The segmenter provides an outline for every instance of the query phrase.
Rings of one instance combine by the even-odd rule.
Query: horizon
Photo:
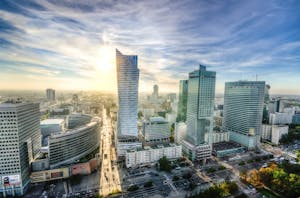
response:
[[[271,85],[270,94],[282,94],[295,95],[300,94],[298,86],[300,80],[298,76],[300,69],[300,1],[282,3],[277,1],[219,2],[210,3],[202,1],[171,1],[167,0],[158,2],[137,1],[120,2],[92,1],[78,2],[53,0],[17,2],[4,0],[0,4],[0,25],[1,29],[0,38],[0,89],[11,90],[23,89],[30,90],[34,89],[41,90],[51,87],[57,90],[88,90],[116,92],[117,88],[116,82],[115,49],[118,48],[124,54],[133,54],[138,56],[138,68],[140,69],[139,92],[151,92],[153,84],[158,84],[161,92],[171,91],[178,93],[179,80],[188,78],[188,73],[198,68],[199,63],[206,65],[208,70],[217,72],[216,93],[224,93],[224,85],[226,81],[251,80],[257,79]]]

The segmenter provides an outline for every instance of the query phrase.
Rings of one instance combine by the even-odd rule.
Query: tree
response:
[[[145,183],[144,186],[144,187],[148,188],[153,186],[153,182],[151,181],[149,181]]]
[[[179,177],[175,175],[175,177],[174,175],[172,180],[174,181],[178,181],[180,178]]]
[[[135,191],[139,189],[140,188],[136,185],[134,185],[130,186],[127,190],[128,191]]]
[[[167,156],[163,156],[160,160],[159,158],[159,164],[160,170],[170,172],[172,170],[171,163],[166,157]]]

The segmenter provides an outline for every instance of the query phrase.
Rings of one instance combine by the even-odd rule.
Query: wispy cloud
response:
[[[300,3],[296,1],[290,1],[284,4],[276,1],[177,1],[170,0],[158,1],[116,1],[104,0],[98,1],[90,0],[84,1],[38,0],[20,1],[2,0],[0,4],[0,72],[4,75],[18,75],[22,81],[22,76],[31,76],[32,83],[46,75],[45,86],[58,86],[67,78],[81,83],[80,87],[86,89],[115,89],[115,68],[108,65],[114,64],[114,48],[118,48],[125,53],[139,55],[139,66],[141,70],[140,82],[142,91],[150,90],[153,83],[159,84],[164,91],[177,90],[178,80],[187,77],[187,73],[197,68],[199,63],[207,64],[211,70],[217,71],[218,78],[217,85],[217,90],[222,91],[224,81],[241,79],[244,75],[251,78],[257,74],[269,83],[277,86],[272,86],[274,91],[283,90],[286,85],[286,78],[295,83],[300,83],[300,79],[296,76],[291,79],[290,73],[300,72]],[[1,78],[0,89],[10,86]],[[107,86],[110,82],[114,86]]]

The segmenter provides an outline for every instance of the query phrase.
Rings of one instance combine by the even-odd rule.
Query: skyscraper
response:
[[[128,148],[135,147],[135,140],[138,136],[137,125],[138,101],[138,89],[139,79],[138,58],[136,55],[124,55],[118,50],[116,50],[117,79],[118,89],[118,101],[119,105],[118,116],[118,124],[117,128],[118,132],[118,155],[125,155],[124,150],[127,150]]]
[[[227,82],[225,85],[224,108],[224,128],[230,132],[230,140],[234,141],[243,145],[250,149],[252,149],[256,147],[260,140],[261,129],[262,127],[262,122],[263,108],[265,92],[265,81],[238,81],[236,82]]]
[[[159,89],[158,85],[154,85],[153,88],[153,93],[152,94],[153,98],[157,99],[159,95],[158,91],[159,93]]]
[[[30,174],[31,168],[30,163],[37,155],[40,149],[41,143],[40,120],[39,104],[27,103],[23,103],[14,101],[10,101],[5,103],[0,104],[0,182],[0,191],[5,195],[15,196],[24,194],[27,189],[30,182]]]
[[[178,105],[177,120],[178,122],[182,121],[184,122],[186,121],[187,105],[188,87],[188,80],[180,80],[179,87],[179,98]]]
[[[188,88],[187,113],[187,133],[184,141],[185,147],[185,152],[188,152],[189,157],[193,160],[199,160],[204,159],[210,156],[210,144],[209,146],[213,125],[213,116],[214,104],[215,92],[216,72],[211,71],[207,71],[205,66],[200,65],[200,69],[189,73]],[[208,133],[208,140],[205,140],[205,134]]]
[[[55,90],[53,89],[47,89],[46,92],[47,100],[51,101],[55,101]]]

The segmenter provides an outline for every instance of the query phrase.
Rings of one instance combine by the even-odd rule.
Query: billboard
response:
[[[20,175],[9,175],[7,176],[2,176],[2,183],[4,186],[8,186],[19,185],[21,184],[21,180]]]

